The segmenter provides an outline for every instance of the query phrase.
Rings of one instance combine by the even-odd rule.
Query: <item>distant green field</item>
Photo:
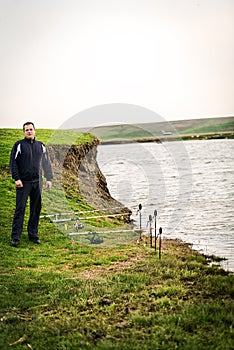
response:
[[[196,133],[205,133],[216,132],[220,132],[233,131],[234,129],[234,121],[229,122],[222,124],[215,124],[208,121],[207,123],[203,123],[200,125],[196,126],[186,129],[182,130],[183,132],[183,134]]]
[[[191,134],[202,133],[212,133],[234,131],[234,117],[225,117],[221,118],[209,118],[197,119],[174,121],[153,123],[131,124],[104,126],[97,127],[91,131],[101,140],[110,140],[125,139],[144,138],[149,137],[156,136],[160,137],[168,134],[177,135]]]

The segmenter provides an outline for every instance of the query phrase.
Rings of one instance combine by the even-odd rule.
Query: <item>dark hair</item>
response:
[[[30,124],[33,125],[34,130],[35,128],[34,123],[32,122],[25,122],[23,125],[23,130],[25,130],[25,126]]]

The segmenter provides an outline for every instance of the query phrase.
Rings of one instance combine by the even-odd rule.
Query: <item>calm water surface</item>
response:
[[[153,215],[157,209],[157,227],[162,227],[164,237],[181,239],[192,244],[193,248],[207,254],[213,254],[227,258],[221,265],[229,271],[234,271],[234,222],[233,218],[234,198],[234,140],[209,140],[207,141],[197,141],[154,143],[114,145],[101,145],[98,149],[98,163],[106,178],[111,195],[133,211],[133,218],[139,225],[138,204],[142,203],[142,225],[145,230],[150,230],[149,215]]]

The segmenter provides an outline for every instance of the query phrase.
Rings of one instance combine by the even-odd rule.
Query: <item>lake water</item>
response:
[[[234,140],[225,140],[183,141],[156,143],[140,143],[113,145],[98,145],[98,163],[106,179],[111,195],[133,211],[132,217],[139,226],[139,219],[138,206],[142,203],[142,228],[149,232],[151,214],[152,218],[156,209],[157,211],[156,223],[157,227],[162,227],[164,237],[181,239],[192,244],[193,248],[205,254],[212,254],[227,258],[221,265],[227,270],[234,271],[234,221],[233,217],[234,199]],[[154,217],[151,226],[154,226]]]

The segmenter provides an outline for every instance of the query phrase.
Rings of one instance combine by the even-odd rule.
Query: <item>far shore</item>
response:
[[[216,132],[204,133],[182,134],[175,134],[158,136],[154,136],[135,138],[118,138],[102,140],[101,138],[100,142],[102,145],[113,144],[119,144],[136,143],[141,143],[152,142],[161,143],[166,141],[197,140],[223,139],[230,139],[234,138],[234,131],[228,131],[224,132]]]

